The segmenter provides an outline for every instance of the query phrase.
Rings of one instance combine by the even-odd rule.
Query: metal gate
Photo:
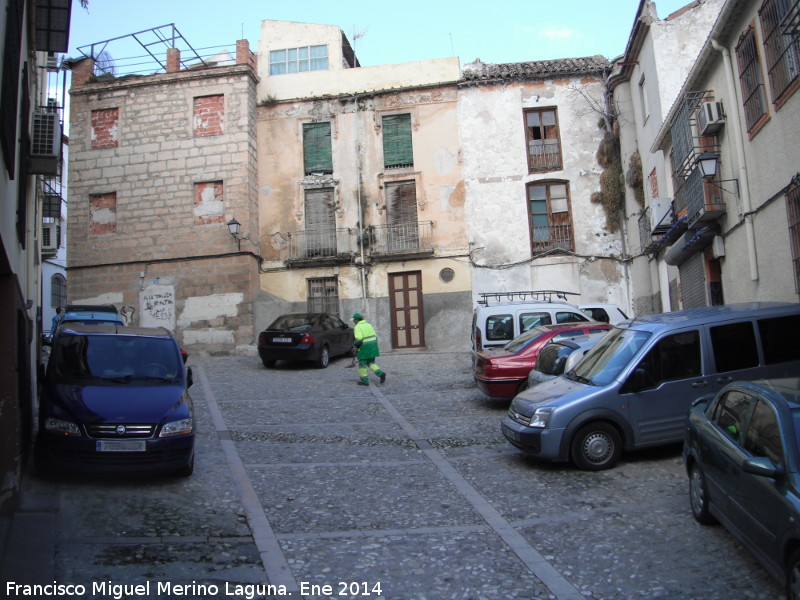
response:
[[[707,306],[705,268],[705,263],[703,253],[697,253],[679,266],[679,272],[681,284],[681,290],[684,310],[685,309]]]

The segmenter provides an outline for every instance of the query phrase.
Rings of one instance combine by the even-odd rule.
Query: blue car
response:
[[[63,468],[87,471],[126,472],[174,472],[186,477],[193,472],[195,435],[193,407],[188,391],[192,383],[191,369],[185,368],[182,353],[176,340],[166,329],[95,325],[76,325],[62,328],[56,337],[44,376],[40,404],[36,452],[37,466],[45,472]]]
[[[768,572],[785,584],[787,599],[800,599],[800,438],[800,377],[782,379],[729,383],[715,395],[704,396],[695,401],[690,409],[683,455],[689,478],[690,505],[695,519],[702,524],[721,523],[754,554]]]

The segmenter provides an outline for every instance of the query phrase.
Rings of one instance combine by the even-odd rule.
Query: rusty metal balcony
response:
[[[419,221],[387,225],[374,225],[369,227],[364,240],[370,257],[390,257],[414,255],[428,255],[433,254],[432,232],[432,222],[428,221],[418,222]]]
[[[532,230],[533,237],[532,242],[532,252],[536,254],[556,250],[574,251],[574,240],[571,224],[560,224],[562,225],[534,226]]]
[[[351,238],[353,233],[347,228],[338,228],[318,231],[299,231],[289,233],[289,250],[288,263],[339,261],[350,260],[354,250]]]

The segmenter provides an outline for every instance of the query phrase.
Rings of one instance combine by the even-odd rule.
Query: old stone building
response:
[[[70,200],[68,249],[69,297],[71,302],[115,304],[132,324],[147,326],[163,325],[176,332],[183,344],[211,353],[232,351],[235,346],[252,343],[254,332],[252,306],[259,287],[259,258],[256,137],[256,62],[245,41],[237,45],[236,64],[219,66],[198,64],[186,69],[178,47],[168,50],[165,73],[143,76],[105,77],[97,73],[91,57],[75,63],[70,93],[71,107]],[[240,237],[247,237],[246,244],[232,238],[227,223],[234,219],[241,224]]]

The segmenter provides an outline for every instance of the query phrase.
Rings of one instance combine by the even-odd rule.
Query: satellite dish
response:
[[[115,61],[107,51],[102,50],[95,59],[95,75],[101,75],[106,74],[111,75],[115,75],[116,71]]]

